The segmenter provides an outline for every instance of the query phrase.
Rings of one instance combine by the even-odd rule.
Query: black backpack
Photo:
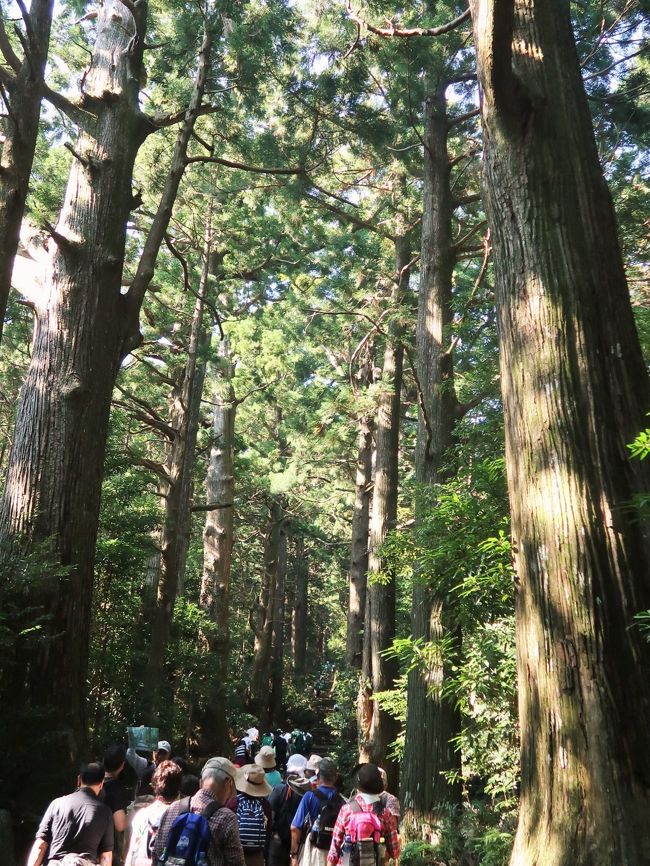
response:
[[[313,823],[311,828],[310,835],[312,845],[321,850],[329,850],[332,840],[334,828],[341,808],[345,802],[344,798],[340,794],[336,793],[330,797],[316,789],[312,792],[320,802],[320,808],[319,815]]]

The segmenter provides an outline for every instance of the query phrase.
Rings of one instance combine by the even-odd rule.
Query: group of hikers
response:
[[[273,733],[265,733],[260,737],[258,729],[253,727],[244,732],[236,741],[234,757],[235,764],[242,766],[253,761],[261,748],[272,747],[277,767],[278,774],[286,772],[287,759],[295,754],[307,757],[312,753],[313,739],[311,732],[306,732],[296,729],[291,732],[283,732],[280,728]]]
[[[77,790],[53,801],[43,815],[26,866],[41,866],[52,863],[63,866],[298,866],[381,866],[400,857],[398,836],[399,804],[395,796],[386,791],[386,774],[371,763],[359,764],[345,780],[332,757],[323,757],[296,749],[296,743],[279,731],[266,743],[253,728],[235,741],[233,759],[221,756],[208,759],[195,776],[183,758],[173,757],[170,743],[162,740],[149,756],[116,744],[105,751],[103,762],[83,764],[79,773]],[[131,794],[120,776],[129,764],[138,778]],[[347,780],[353,786],[349,799],[342,796]]]

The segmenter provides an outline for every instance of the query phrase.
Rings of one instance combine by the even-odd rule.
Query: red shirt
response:
[[[386,797],[381,798],[382,808],[378,815],[382,825],[382,831],[389,859],[398,860],[400,853],[400,849],[396,817],[388,808],[386,804]],[[332,843],[328,855],[328,863],[337,866],[342,862],[342,850],[348,830],[349,817],[353,814],[350,804],[348,803],[341,807],[333,833]],[[357,795],[354,799],[364,812],[372,812],[375,807],[375,803],[367,803],[361,795]]]

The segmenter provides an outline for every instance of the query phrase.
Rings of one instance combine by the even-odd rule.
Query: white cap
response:
[[[172,749],[170,743],[167,741],[159,741],[158,743],[157,750],[166,752],[167,754],[171,754]]]

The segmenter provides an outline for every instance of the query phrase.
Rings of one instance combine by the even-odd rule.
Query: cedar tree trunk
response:
[[[569,2],[547,4],[525,0],[472,0],[485,140],[484,189],[494,248],[513,545],[518,581],[516,605],[522,776],[520,819],[510,866],[635,866],[650,862],[650,647],[633,623],[635,614],[650,607],[650,545],[647,526],[634,511],[633,497],[650,489],[650,464],[630,459],[627,445],[644,425],[650,402],[650,389],[631,310],[611,197],[601,171],[572,32]]]
[[[436,84],[425,103],[425,131],[421,273],[416,340],[418,387],[421,395],[416,455],[416,478],[419,484],[430,486],[439,481],[442,458],[451,441],[456,400],[453,388],[451,355],[446,351],[450,341],[452,282],[455,259],[452,234],[453,203],[450,187],[450,169],[447,146],[448,124],[445,93],[447,82],[443,80]],[[437,652],[427,669],[415,668],[409,673],[405,754],[401,767],[402,831],[407,838],[436,840],[436,827],[460,805],[461,788],[458,782],[450,783],[444,773],[460,773],[460,754],[450,740],[460,733],[460,713],[453,698],[443,694],[443,684],[449,675],[450,661]],[[453,600],[447,597],[445,588],[437,585],[435,575],[416,565],[412,602],[412,637],[439,644],[444,640],[448,643],[455,630],[453,619]],[[416,522],[422,519],[422,501],[416,507]]]
[[[233,368],[228,340],[222,341],[220,351],[222,380],[217,384],[213,401],[213,415],[212,442],[206,480],[206,503],[213,507],[207,512],[203,538],[203,568],[200,599],[201,606],[209,615],[214,628],[203,637],[212,658],[212,679],[207,706],[201,716],[201,741],[203,754],[220,754],[228,748],[224,688],[228,677],[230,642],[230,587],[234,530],[234,440],[237,403],[232,385]]]
[[[29,28],[25,34],[26,51],[22,61],[14,54],[4,29],[4,13],[0,13],[0,50],[12,73],[2,74],[5,91],[6,115],[3,119],[3,141],[0,162],[0,336],[1,340],[13,269],[25,207],[38,133],[44,76],[47,60],[54,3],[53,0],[33,0],[28,13]]]

